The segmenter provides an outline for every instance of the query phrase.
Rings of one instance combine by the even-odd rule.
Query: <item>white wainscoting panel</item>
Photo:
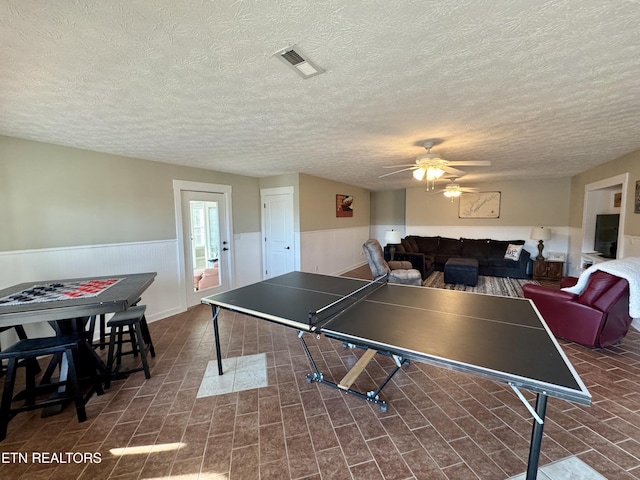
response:
[[[581,274],[582,256],[583,232],[582,228],[569,227],[570,240],[569,249],[568,264],[565,270],[565,275],[577,277]]]
[[[301,232],[300,237],[300,271],[337,275],[341,274],[366,263],[362,250],[362,245],[369,237],[369,226],[306,232]]]
[[[100,276],[133,273],[158,272],[155,281],[144,294],[142,300],[148,307],[147,317],[150,322],[179,312],[177,261],[177,245],[175,240],[158,241],[105,245],[70,247],[20,251],[0,252],[0,288],[6,288],[19,283],[82,277]]]
[[[624,257],[640,257],[640,237],[627,235],[624,235]]]
[[[627,235],[624,235],[624,257],[640,257],[640,237]],[[640,318],[635,318],[632,322],[632,326],[637,330],[640,330]]]
[[[242,286],[257,282],[262,280],[262,244],[261,240],[262,236],[260,232],[234,234],[234,251],[235,273],[233,284],[233,288]]]

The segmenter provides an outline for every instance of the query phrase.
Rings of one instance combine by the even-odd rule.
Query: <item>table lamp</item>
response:
[[[542,254],[544,246],[543,241],[551,239],[551,230],[543,227],[534,227],[531,231],[530,238],[539,241],[537,246],[538,248],[538,255],[535,260],[545,260]]]
[[[394,260],[395,251],[396,249],[394,245],[401,244],[401,235],[399,231],[389,230],[385,232],[384,239],[386,244],[390,245],[390,260]]]

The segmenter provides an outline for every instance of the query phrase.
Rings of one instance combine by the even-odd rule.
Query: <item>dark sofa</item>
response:
[[[395,260],[403,260],[410,261],[413,267],[421,272],[422,278],[425,279],[435,270],[443,271],[445,264],[449,258],[454,257],[473,258],[478,260],[479,270],[479,275],[495,276],[517,278],[528,278],[531,270],[531,260],[530,253],[523,248],[518,261],[504,258],[508,245],[524,245],[524,240],[511,240],[507,241],[487,239],[450,238],[437,236],[432,237],[414,236],[407,236],[401,240],[401,245],[395,245]],[[390,248],[389,244],[385,248],[385,258],[390,258]]]

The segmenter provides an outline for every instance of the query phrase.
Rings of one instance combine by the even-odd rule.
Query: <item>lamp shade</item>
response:
[[[418,168],[413,171],[413,176],[416,180],[420,181],[424,178],[425,174],[425,169],[423,168]]]
[[[444,174],[444,170],[441,169],[437,167],[429,166],[426,171],[426,175],[428,180],[433,180],[438,179]]]
[[[401,236],[400,231],[392,230],[387,230],[389,231],[385,231],[385,234],[384,239],[386,244],[400,244],[401,242]]]
[[[549,240],[551,237],[551,230],[543,227],[534,227],[531,231],[530,238],[536,240]]]

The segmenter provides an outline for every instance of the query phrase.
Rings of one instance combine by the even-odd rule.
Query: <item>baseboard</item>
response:
[[[365,261],[348,267],[340,270],[337,272],[335,272],[332,274],[338,276],[355,269],[368,265],[368,262]]]
[[[168,309],[161,312],[157,312],[151,315],[146,316],[147,322],[150,323],[175,315],[185,312],[187,310],[176,307],[177,308]]]

